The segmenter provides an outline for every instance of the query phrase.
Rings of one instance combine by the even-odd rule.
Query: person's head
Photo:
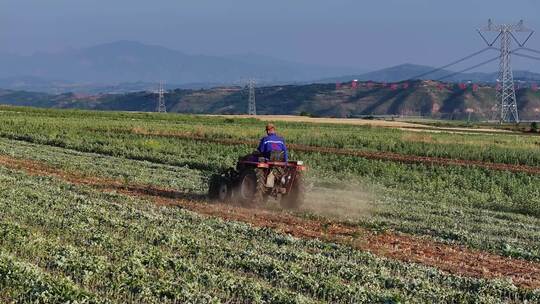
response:
[[[276,132],[274,124],[270,123],[267,124],[265,129],[267,134],[269,135],[270,134],[274,134]]]

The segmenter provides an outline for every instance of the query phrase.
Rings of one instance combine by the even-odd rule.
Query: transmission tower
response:
[[[159,89],[157,93],[158,95],[158,105],[156,109],[157,112],[162,113],[166,113],[165,96],[164,88],[164,84],[161,80]]]
[[[513,52],[512,47],[512,40],[518,44],[519,48],[523,48],[534,32],[524,26],[523,20],[515,24],[505,24],[495,25],[490,18],[487,26],[479,29],[478,32],[486,44],[491,47],[500,39],[500,58],[497,95],[498,103],[498,107],[497,111],[500,112],[500,122],[512,122],[519,123],[519,118],[511,61],[511,56]],[[513,34],[518,32],[528,33],[527,38],[522,42]],[[489,32],[497,34],[493,41],[488,41],[483,34]]]
[[[251,79],[248,84],[249,93],[248,106],[248,114],[251,115],[256,115],[256,107],[255,88],[255,80]]]

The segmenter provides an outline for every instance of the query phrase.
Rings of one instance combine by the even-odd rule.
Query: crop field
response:
[[[291,158],[302,160],[308,165],[307,179],[309,191],[306,203],[299,211],[282,210],[273,200],[263,209],[250,209],[208,201],[206,194],[210,176],[235,164],[237,158],[252,151],[266,124],[258,119],[140,113],[46,110],[0,106],[0,302],[13,303],[536,303],[540,302],[540,137],[505,133],[407,131],[390,127],[285,121],[277,122],[278,132],[286,138],[291,150]]]

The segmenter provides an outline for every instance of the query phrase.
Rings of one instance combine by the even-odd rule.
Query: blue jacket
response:
[[[270,158],[271,151],[284,151],[284,156],[286,163],[288,160],[288,152],[283,138],[274,133],[262,138],[257,149],[266,158]]]

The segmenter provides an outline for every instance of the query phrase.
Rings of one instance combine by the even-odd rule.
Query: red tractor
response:
[[[267,202],[269,197],[273,197],[280,200],[281,207],[289,209],[295,209],[299,207],[303,204],[305,197],[305,183],[303,173],[306,169],[302,161],[292,161],[286,162],[270,161],[256,154],[253,154],[240,158],[236,165],[236,169],[230,169],[222,174],[213,176],[210,181],[209,192],[209,198],[223,202],[237,202],[246,207],[255,207],[260,206]]]

